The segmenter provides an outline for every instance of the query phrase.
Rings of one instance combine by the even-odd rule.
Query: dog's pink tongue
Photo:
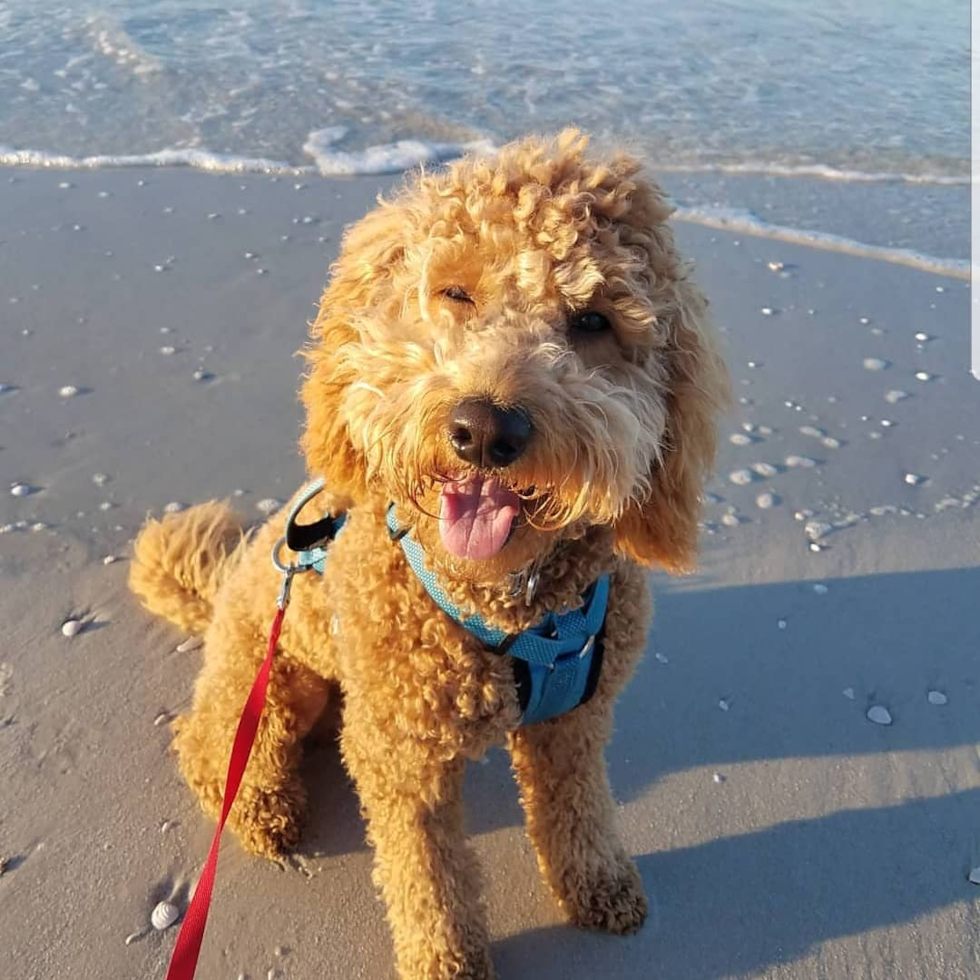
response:
[[[520,509],[520,498],[512,491],[504,487],[495,478],[473,477],[447,483],[442,488],[440,499],[440,533],[443,546],[453,555],[474,560],[488,559],[498,553],[506,542],[514,520]]]

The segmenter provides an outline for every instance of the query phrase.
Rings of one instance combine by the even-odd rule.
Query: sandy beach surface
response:
[[[721,426],[721,456],[706,510],[702,570],[686,580],[655,576],[658,613],[645,661],[622,700],[608,757],[622,831],[644,877],[655,910],[643,932],[627,940],[584,934],[564,925],[535,870],[505,754],[495,751],[468,773],[469,824],[483,865],[498,976],[720,980],[727,977],[966,980],[980,976],[980,886],[968,880],[980,859],[980,384],[969,375],[969,284],[897,265],[684,224],[677,227],[723,330],[739,403]],[[361,215],[390,178],[319,179],[217,176],[178,170],[19,170],[0,174],[0,962],[0,975],[17,980],[163,977],[177,931],[153,932],[148,915],[166,897],[184,909],[212,832],[174,770],[166,722],[187,706],[200,653],[176,648],[189,638],[143,612],[125,589],[131,541],[147,512],[227,495],[256,520],[305,478],[297,448],[299,348],[345,223]],[[390,978],[393,959],[355,796],[329,736],[310,746],[303,770],[312,788],[312,816],[298,853],[282,867],[249,858],[226,839],[199,978]],[[872,708],[887,710],[890,725],[868,719]],[[68,619],[83,623],[77,636],[62,635]]]

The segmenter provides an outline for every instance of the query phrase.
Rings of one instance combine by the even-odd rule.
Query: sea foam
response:
[[[972,178],[968,175],[955,175],[926,172],[870,171],[838,168],[827,164],[785,164],[747,161],[736,163],[674,164],[666,163],[653,168],[664,173],[695,173],[792,178],[808,178],[845,183],[901,183],[946,186],[970,186]]]
[[[0,166],[28,166],[59,169],[90,169],[130,167],[188,167],[214,173],[254,173],[297,176],[316,174],[327,176],[347,176],[397,174],[422,164],[447,162],[471,152],[479,153],[492,152],[494,145],[486,139],[464,143],[446,143],[406,140],[369,146],[359,150],[346,150],[335,148],[347,133],[343,127],[330,127],[310,132],[302,149],[315,161],[307,165],[297,165],[282,160],[218,153],[201,149],[181,148],[165,149],[143,154],[102,154],[80,157],[32,149],[17,149],[0,144]]]
[[[878,246],[834,234],[774,224],[764,221],[746,209],[715,207],[678,207],[672,215],[675,219],[732,232],[739,232],[842,253],[908,266],[932,273],[965,279],[970,278],[970,261],[955,258],[937,257],[909,249]]]
[[[376,175],[398,173],[424,163],[439,163],[458,158],[468,152],[493,152],[494,146],[490,141],[482,140],[465,143],[439,143],[416,140],[406,140],[370,146],[362,150],[343,150],[335,147],[347,134],[345,127],[328,127],[309,133],[303,147],[304,152],[313,158],[317,172],[326,175]]]

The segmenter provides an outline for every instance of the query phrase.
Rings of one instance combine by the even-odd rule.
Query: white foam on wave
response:
[[[311,165],[296,165],[285,161],[219,153],[198,149],[168,149],[142,154],[102,154],[80,157],[29,149],[17,149],[0,145],[0,166],[28,166],[63,169],[89,169],[131,167],[187,167],[215,173],[256,173],[298,176],[318,173],[325,176],[344,176],[398,174],[423,163],[438,163],[458,158],[469,152],[483,153],[493,151],[493,144],[484,140],[462,143],[436,143],[417,140],[407,140],[370,146],[360,150],[341,150],[334,147],[346,134],[344,127],[332,127],[309,133],[303,150],[315,161]]]
[[[877,246],[833,234],[774,224],[761,220],[748,210],[722,207],[688,207],[680,206],[672,213],[675,219],[732,232],[738,232],[785,241],[790,243],[908,266],[932,273],[965,279],[970,277],[970,260],[931,256],[911,249]]]
[[[770,176],[792,178],[810,178],[829,181],[861,183],[904,183],[949,186],[969,186],[972,178],[968,175],[953,175],[929,173],[915,173],[880,171],[864,171],[838,168],[824,164],[802,164],[798,165],[758,162],[744,162],[727,164],[669,164],[657,165],[652,168],[663,173],[688,173],[719,174],[737,176]]]
[[[458,158],[469,152],[492,152],[493,144],[485,140],[462,143],[436,143],[417,140],[403,140],[392,143],[374,145],[361,150],[342,150],[335,147],[347,134],[345,127],[336,126],[310,132],[303,147],[304,152],[313,158],[318,172],[324,175],[375,175],[399,173],[422,163],[438,163]]]
[[[107,154],[79,157],[28,149],[15,149],[0,145],[0,166],[29,166],[62,169],[92,169],[130,167],[187,167],[215,173],[255,173],[293,175],[311,174],[316,170],[311,166],[295,166],[286,162],[262,158],[253,158],[193,149],[169,149],[143,154]]]

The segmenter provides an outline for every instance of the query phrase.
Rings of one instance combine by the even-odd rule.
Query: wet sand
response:
[[[629,978],[969,978],[980,973],[980,888],[967,878],[980,863],[980,567],[980,385],[969,374],[968,283],[886,263],[681,223],[677,233],[711,299],[726,343],[739,403],[721,428],[722,451],[705,514],[702,570],[686,580],[655,576],[658,613],[645,662],[622,700],[608,760],[623,833],[639,864],[656,912],[640,935],[621,941],[565,927],[537,875],[504,753],[495,752],[468,774],[470,826],[485,870],[495,957],[500,978],[586,976]],[[155,902],[172,897],[181,908],[205,857],[211,829],[174,772],[165,721],[187,705],[200,653],[175,651],[186,637],[140,610],[125,588],[131,541],[147,511],[230,495],[248,515],[289,496],[305,476],[297,450],[299,349],[345,223],[361,215],[389,178],[279,180],[162,170],[71,172],[19,169],[0,177],[0,622],[0,944],[4,975],[21,978],[163,976],[177,930],[143,933]],[[226,840],[199,977],[384,978],[393,965],[356,801],[330,739],[312,746],[303,768],[312,787],[312,818],[298,853],[284,868],[248,858]],[[887,709],[891,725],[869,721],[871,707]],[[60,631],[68,618],[85,624],[74,638]]]

